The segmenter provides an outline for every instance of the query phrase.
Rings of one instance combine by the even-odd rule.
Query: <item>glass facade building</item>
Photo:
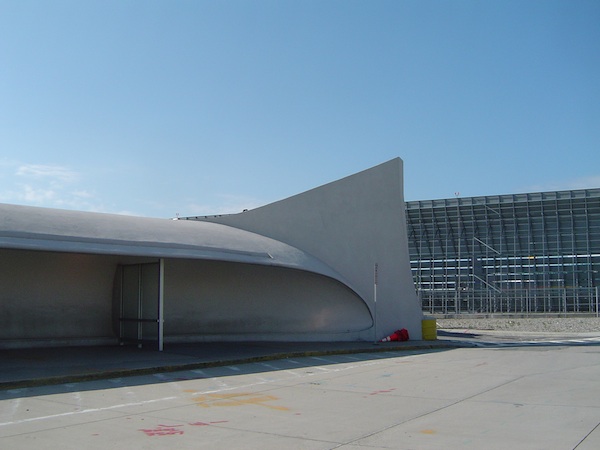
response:
[[[532,314],[539,313],[581,313],[598,315],[600,276],[600,189],[564,191],[476,197],[406,202],[407,224],[410,256],[414,282],[424,311],[431,314],[498,313]]]

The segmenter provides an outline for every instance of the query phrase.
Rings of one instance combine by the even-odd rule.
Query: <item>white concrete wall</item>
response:
[[[223,262],[192,260],[166,260],[165,265],[165,341],[182,340],[237,340],[242,339],[265,340],[353,340],[358,338],[360,332],[371,327],[372,321],[366,305],[355,293],[339,282],[323,276],[293,269]]]
[[[112,288],[117,262],[115,257],[61,253],[13,250],[0,249],[0,346],[17,342],[24,343],[28,341],[32,344],[43,342],[60,344],[65,342],[78,343],[116,342],[111,326],[112,302]]]
[[[353,340],[372,325],[370,313],[362,299],[344,285],[328,277],[293,269],[218,261],[172,259],[165,261],[165,341],[208,341],[250,339],[261,340]],[[144,258],[0,249],[0,348],[55,345],[85,345],[117,342],[119,318],[117,267],[119,263],[150,262]]]
[[[301,249],[316,257],[340,273],[367,303],[373,315],[377,307],[377,336],[374,329],[360,333],[360,338],[366,340],[384,337],[399,328],[407,328],[412,339],[420,339],[422,314],[413,282],[410,266],[403,194],[402,160],[396,159],[356,174],[275,203],[239,214],[204,219],[225,224],[268,236]],[[377,290],[377,305],[375,305],[373,272],[376,262],[379,268],[379,282]]]

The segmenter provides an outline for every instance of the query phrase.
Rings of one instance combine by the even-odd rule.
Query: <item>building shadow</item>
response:
[[[162,353],[153,349],[122,346],[0,350],[0,400],[74,392],[110,389],[164,383],[254,374],[265,374],[269,372],[301,370],[305,371],[313,368],[374,361],[448,350],[462,346],[449,342],[408,342],[400,343],[313,343],[273,343],[269,342],[177,344],[167,345]]]

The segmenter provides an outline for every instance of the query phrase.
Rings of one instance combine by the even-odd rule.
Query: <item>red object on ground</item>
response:
[[[399,341],[405,341],[409,340],[409,336],[408,332],[409,331],[404,328],[403,329],[397,330],[395,332],[388,336],[380,340],[380,342]]]

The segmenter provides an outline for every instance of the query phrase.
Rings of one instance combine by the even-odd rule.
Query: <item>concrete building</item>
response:
[[[385,336],[399,328],[407,328],[413,340],[421,337],[421,309],[414,288],[409,264],[401,159],[394,159],[384,164],[287,199],[240,214],[188,218],[179,221],[0,204],[0,347],[97,344],[124,342],[150,342],[162,349],[165,342],[243,340],[303,341],[371,341]]]

